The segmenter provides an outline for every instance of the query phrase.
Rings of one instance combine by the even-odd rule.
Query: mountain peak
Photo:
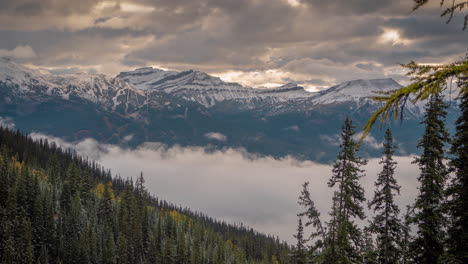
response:
[[[363,99],[366,99],[374,93],[371,92],[384,92],[397,89],[403,87],[394,80],[390,78],[382,78],[378,79],[365,80],[361,79],[349,81],[344,82],[330,88],[323,90],[319,92],[314,100],[314,102],[322,104],[326,104],[337,103],[348,101],[355,101],[357,102]]]
[[[65,75],[45,74],[37,70],[30,69],[9,59],[0,58],[0,82],[14,84],[22,94],[37,93],[58,94],[67,97],[70,93],[95,102],[101,100],[101,95],[112,96],[118,90],[129,89],[138,94],[148,94],[143,91],[162,92],[209,107],[224,101],[235,100],[239,102],[242,108],[252,109],[258,106],[260,101],[265,105],[270,105],[282,104],[286,102],[291,103],[297,99],[297,102],[307,102],[320,105],[348,102],[355,102],[359,104],[368,101],[372,91],[388,91],[402,87],[391,78],[364,80],[360,79],[344,82],[328,89],[313,93],[307,91],[302,87],[294,83],[288,83],[279,87],[259,89],[244,87],[237,83],[225,82],[218,77],[212,76],[202,71],[190,70],[180,72],[148,67],[139,68],[132,71],[118,73],[117,78],[108,78],[101,74],[69,74]],[[291,109],[299,107],[296,103],[292,103]]]

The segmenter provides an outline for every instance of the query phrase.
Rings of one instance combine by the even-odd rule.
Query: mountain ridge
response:
[[[59,95],[65,98],[74,95],[95,102],[102,102],[101,97],[111,97],[103,99],[113,101],[114,106],[118,104],[117,97],[125,91],[147,99],[149,93],[162,92],[190,101],[200,104],[208,108],[225,101],[236,100],[245,104],[253,104],[260,100],[265,100],[272,104],[288,102],[292,100],[298,100],[300,104],[316,105],[336,103],[367,100],[370,91],[387,91],[402,87],[397,82],[390,78],[386,78],[366,80],[351,80],[317,92],[308,92],[302,87],[294,83],[289,83],[275,88],[257,88],[245,87],[237,83],[224,81],[219,78],[203,72],[191,70],[179,72],[163,70],[151,67],[146,67],[126,72],[121,72],[115,77],[108,77],[102,74],[87,74],[83,73],[58,75],[54,74],[43,74],[38,71],[25,67],[7,59],[0,59],[0,82],[15,84],[21,93],[44,93],[48,95]],[[368,87],[367,91],[356,94],[356,87]],[[252,106],[243,106],[247,109],[256,108]],[[138,105],[140,107],[148,102]]]
[[[157,142],[170,146],[179,145],[183,147],[199,146],[211,149],[242,148],[248,152],[281,158],[289,155],[299,159],[308,159],[321,162],[329,162],[335,158],[333,154],[337,147],[336,143],[326,139],[334,138],[345,117],[352,118],[358,128],[364,125],[370,115],[383,105],[368,98],[372,91],[387,91],[402,87],[392,79],[354,80],[342,83],[314,94],[295,84],[286,84],[280,87],[263,89],[244,87],[238,84],[223,82],[220,78],[196,71],[175,72],[149,68],[139,68],[131,74],[121,73],[115,77],[108,77],[101,74],[77,74],[61,75],[45,74],[27,68],[10,61],[0,60],[0,116],[13,120],[18,128],[26,132],[39,132],[74,142],[87,138],[93,138],[102,143],[113,144],[134,148],[146,142]],[[424,112],[423,102],[414,105],[410,103],[404,113],[406,125],[402,128],[399,122],[389,120],[384,126],[398,127],[395,138],[403,146],[402,153],[416,153],[417,132],[421,129],[419,123]],[[378,148],[362,145],[363,156],[373,157],[380,154]],[[371,134],[377,141],[382,140],[382,132],[376,127]],[[215,133],[225,140],[215,140],[207,136]],[[452,108],[449,117],[455,119],[456,108]]]

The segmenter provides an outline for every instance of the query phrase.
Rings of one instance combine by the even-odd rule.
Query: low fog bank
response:
[[[297,222],[296,214],[302,209],[296,203],[303,182],[309,181],[312,197],[321,213],[323,219],[327,220],[333,191],[327,187],[327,182],[331,175],[332,166],[308,161],[298,161],[289,157],[279,160],[269,157],[253,157],[240,150],[230,149],[208,153],[202,148],[166,147],[156,143],[147,143],[134,150],[123,149],[117,146],[101,144],[89,138],[74,145],[60,139],[34,133],[30,135],[35,138],[48,138],[61,146],[74,149],[79,154],[95,160],[116,174],[135,177],[142,171],[145,177],[148,190],[154,195],[167,201],[205,213],[210,216],[233,223],[243,223],[261,232],[276,235],[289,242],[294,242],[292,235],[295,231]],[[400,196],[395,199],[403,212],[406,205],[412,202],[417,193],[417,184],[418,166],[410,163],[414,160],[409,156],[394,158],[398,163],[396,178],[402,187]],[[371,159],[365,167],[366,175],[361,181],[368,198],[372,197],[374,190],[374,182],[381,168],[378,163],[380,159]]]

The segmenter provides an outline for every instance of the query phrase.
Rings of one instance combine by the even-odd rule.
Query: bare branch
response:
[[[450,23],[453,19],[456,13],[461,13],[464,9],[468,7],[468,1],[460,1],[452,0],[452,2],[448,5],[442,13],[440,17],[444,17],[448,16],[446,23]],[[420,8],[420,7],[429,3],[429,0],[413,0],[415,4],[413,8],[413,12],[414,11]],[[468,14],[464,16],[463,29],[465,31],[468,26]],[[441,8],[445,6],[446,6],[446,0],[441,0],[440,2],[440,6]]]

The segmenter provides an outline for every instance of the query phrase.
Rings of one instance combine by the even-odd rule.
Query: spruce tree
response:
[[[297,234],[293,236],[296,238],[296,245],[294,249],[293,256],[293,263],[296,264],[306,264],[307,262],[307,248],[306,244],[308,240],[304,238],[304,228],[301,217],[299,217],[298,222]]]
[[[416,251],[414,260],[418,263],[438,263],[444,252],[444,243],[446,220],[443,211],[444,192],[446,180],[448,176],[448,171],[445,162],[445,153],[444,149],[448,139],[448,134],[445,128],[444,119],[447,113],[445,109],[447,107],[440,95],[434,93],[427,104],[425,117],[423,122],[425,129],[422,139],[418,142],[418,147],[424,148],[421,156],[415,159],[415,163],[419,165],[421,173],[418,179],[420,183],[419,193],[414,205],[414,222],[418,229],[414,247]]]
[[[361,236],[361,232],[354,222],[355,218],[363,220],[365,216],[362,204],[365,200],[364,190],[359,183],[359,179],[363,176],[363,171],[360,167],[368,163],[366,160],[356,156],[357,146],[353,138],[355,131],[351,120],[347,118],[342,128],[340,150],[333,168],[333,174],[328,183],[329,187],[338,187],[334,197],[334,207],[331,213],[333,225],[330,229],[334,230],[333,238],[329,240],[330,253],[335,263],[351,263],[359,261],[357,245]]]
[[[448,196],[448,201],[447,206],[450,222],[448,232],[447,249],[448,247],[448,258],[451,263],[468,263],[468,95],[466,92],[462,98],[460,106],[461,110],[461,114],[456,123],[456,133],[452,144],[451,153],[453,157],[450,164],[454,171],[454,176],[450,184],[447,192]],[[466,77],[464,81],[458,84],[468,89],[468,80]]]
[[[374,244],[374,238],[373,240],[371,229],[368,227],[364,227],[362,234],[360,249],[360,254],[362,261],[363,264],[374,264],[379,263],[378,258],[378,252]]]
[[[403,220],[402,238],[400,242],[401,254],[400,263],[403,264],[407,264],[414,263],[413,258],[414,260],[414,251],[412,247],[414,245],[413,240],[414,239],[411,232],[411,228],[413,209],[412,207],[408,205],[406,209],[406,212],[403,217],[404,221]]]
[[[400,193],[400,187],[394,177],[395,169],[397,163],[393,160],[394,150],[393,139],[391,131],[388,128],[385,134],[383,155],[382,160],[378,163],[383,165],[383,169],[378,175],[375,185],[376,188],[373,199],[369,202],[369,209],[372,209],[376,214],[373,218],[370,226],[372,233],[376,234],[378,259],[379,263],[386,264],[397,263],[401,253],[399,248],[398,243],[402,238],[402,224],[399,215],[400,210],[394,201],[394,196]]]
[[[314,230],[312,232],[309,236],[308,240],[313,243],[310,249],[310,256],[314,257],[320,254],[322,249],[325,237],[325,232],[324,228],[320,219],[320,212],[316,209],[315,204],[311,198],[310,193],[308,187],[310,182],[305,182],[299,198],[298,204],[304,207],[305,211],[297,215],[300,217],[306,217],[305,227],[312,226]]]

